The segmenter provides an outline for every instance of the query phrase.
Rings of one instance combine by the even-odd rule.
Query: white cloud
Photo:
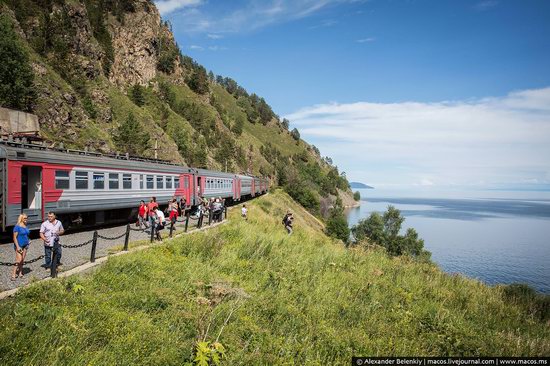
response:
[[[474,5],[474,9],[478,11],[484,11],[495,7],[498,5],[498,1],[496,0],[483,0],[485,1],[481,1]]]
[[[374,37],[368,37],[370,38],[359,39],[355,41],[358,43],[363,43],[374,42],[376,39]]]
[[[214,45],[215,46],[210,46],[207,48],[211,51],[220,51],[227,50],[227,47],[220,46]]]
[[[204,50],[204,47],[197,45],[191,45],[190,44],[189,49],[193,50],[197,50],[201,51]]]
[[[172,19],[177,17],[177,21],[172,22],[174,27],[179,27],[189,33],[206,33],[209,38],[218,37],[226,33],[231,33],[256,30],[271,25],[290,21],[310,16],[324,9],[337,4],[358,2],[355,0],[247,0],[229,5],[225,3],[220,6],[205,6],[206,2],[202,0],[157,0],[156,3],[163,15],[171,14]],[[330,26],[335,24],[335,20],[326,20],[321,26]]]
[[[331,156],[352,177],[379,185],[465,185],[518,184],[528,182],[550,184],[550,88],[513,92],[503,97],[463,101],[447,101],[435,103],[406,102],[400,103],[378,103],[362,102],[346,104],[332,103],[307,107],[286,116],[305,138],[319,147],[324,154]]]
[[[170,13],[183,8],[195,6],[202,4],[202,0],[156,0],[155,3],[159,11],[162,15]]]
[[[211,39],[217,40],[218,39],[222,39],[223,37],[223,35],[217,34],[208,34],[207,37]]]

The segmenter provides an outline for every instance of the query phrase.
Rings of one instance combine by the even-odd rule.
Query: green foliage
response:
[[[505,300],[510,301],[520,306],[526,314],[542,322],[550,320],[550,296],[539,294],[531,287],[525,284],[512,284],[503,287],[503,296]]]
[[[34,77],[30,62],[28,53],[18,39],[10,20],[2,14],[0,15],[0,106],[29,112],[32,111],[36,96],[33,83]]]
[[[145,104],[144,87],[139,84],[136,84],[131,87],[130,92],[130,98],[134,103],[135,104],[140,107],[144,105]]]
[[[309,211],[315,214],[319,214],[320,204],[319,197],[313,190],[309,188],[305,181],[293,181],[285,186],[285,190],[288,194],[305,208]]]
[[[242,134],[245,121],[243,117],[239,116],[238,116],[235,122],[231,127],[231,131],[236,134],[235,135],[239,136]]]
[[[124,23],[124,17],[126,13],[131,12],[135,12],[136,8],[135,7],[135,0],[100,0],[102,5],[103,9],[112,13],[116,18],[119,22]]]
[[[356,201],[360,201],[361,197],[360,193],[359,191],[355,191],[353,195],[354,200]]]
[[[378,212],[374,212],[366,219],[360,220],[357,224],[352,227],[351,231],[354,237],[357,242],[361,242],[367,239],[374,243],[384,243],[384,223],[382,217]]]
[[[193,360],[193,364],[199,366],[208,366],[213,365],[217,366],[221,365],[221,361],[225,358],[225,348],[221,343],[217,342],[212,343],[205,341],[200,341],[202,342],[197,342],[195,350],[195,355]]]
[[[159,87],[160,95],[163,101],[164,101],[170,106],[174,106],[175,104],[176,98],[175,93],[172,89],[169,83],[165,81],[161,81],[160,83],[159,81]]]
[[[149,142],[150,138],[148,133],[144,131],[139,122],[131,112],[127,118],[118,128],[114,134],[113,138],[116,143],[118,148],[124,153],[128,153],[132,155],[136,155],[143,154],[149,147]]]
[[[290,123],[288,119],[284,118],[283,117],[282,124],[283,128],[287,130],[289,129],[289,125]]]
[[[167,74],[172,74],[175,69],[176,62],[180,54],[180,51],[178,47],[173,41],[163,34],[159,38],[157,46],[158,52],[157,50],[158,57],[157,66],[157,70],[158,70]]]
[[[294,140],[299,141],[300,139],[300,134],[298,130],[296,129],[298,128],[294,128],[291,132],[291,135]]]
[[[424,250],[424,241],[418,237],[417,232],[411,228],[407,229],[405,235],[399,235],[404,218],[399,210],[390,205],[387,210],[382,216],[378,213],[373,213],[366,219],[359,221],[351,230],[357,242],[361,242],[366,239],[370,242],[384,247],[391,256],[398,256],[406,254],[424,259],[429,259],[430,253]]]
[[[87,94],[82,100],[82,105],[87,114],[91,119],[95,119],[97,116],[97,110],[93,102],[90,97]]]
[[[329,216],[326,223],[326,233],[330,236],[341,240],[345,243],[349,242],[350,231],[344,212],[341,199],[338,197],[329,212]]]
[[[257,119],[259,118],[259,114],[258,113],[250,101],[248,97],[238,97],[237,104],[240,106],[247,116],[249,122],[252,123],[256,123]]]
[[[0,302],[0,338],[7,341],[0,342],[0,365],[92,365],[178,365],[196,362],[198,342],[207,342],[201,346],[202,361],[213,363],[212,349],[216,349],[225,365],[349,365],[350,355],[410,354],[425,356],[455,355],[476,357],[480,355],[543,356],[550,353],[550,327],[527,313],[522,306],[504,297],[502,288],[486,286],[478,281],[446,274],[433,264],[409,260],[405,257],[392,258],[377,249],[347,248],[326,237],[317,221],[281,191],[272,191],[269,195],[247,202],[249,221],[240,220],[240,210],[230,210],[228,223],[209,230],[179,237],[148,249],[110,258],[93,272],[32,284]],[[295,217],[293,235],[288,236],[280,222],[287,209],[291,209]],[[218,341],[224,348],[214,346]]]
[[[204,94],[208,93],[209,89],[209,85],[207,73],[205,68],[201,65],[197,65],[194,69],[187,83],[190,88],[195,92],[199,94]]]
[[[104,56],[102,59],[102,64],[104,75],[108,77],[110,73],[111,66],[114,61],[114,50],[111,36],[105,24],[105,20],[107,15],[105,12],[105,0],[96,1],[92,0],[85,0],[84,2],[87,10],[88,16],[93,32],[94,37],[102,48],[104,52]]]

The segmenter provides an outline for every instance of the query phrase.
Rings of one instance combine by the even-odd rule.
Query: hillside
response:
[[[162,20],[153,2],[148,0],[0,0],[0,31],[4,44],[0,46],[2,59],[7,61],[0,70],[0,82],[8,87],[0,89],[0,106],[33,112],[38,115],[43,138],[53,144],[70,148],[125,153],[168,160],[187,165],[236,172],[244,172],[271,177],[273,182],[282,186],[311,211],[318,214],[331,204],[339,189],[346,195],[352,196],[347,181],[330,160],[321,158],[319,150],[300,139],[298,131],[289,131],[289,121],[281,120],[262,97],[247,91],[231,78],[215,75],[181,52],[170,30],[170,25]]]
[[[432,263],[415,261],[407,257],[390,257],[379,249],[347,248],[325,236],[319,223],[280,190],[249,203],[250,220],[246,222],[241,219],[238,210],[230,210],[229,223],[209,231],[179,238],[161,246],[111,259],[93,273],[36,284],[0,303],[0,364],[112,364],[153,365],[182,364],[193,359],[199,341],[203,356],[211,348],[224,346],[225,364],[348,364],[352,355],[473,355],[548,355],[550,351],[550,327],[532,305],[514,300],[505,287],[489,287],[477,281],[444,273]],[[288,207],[296,213],[295,234],[288,236],[278,221]]]

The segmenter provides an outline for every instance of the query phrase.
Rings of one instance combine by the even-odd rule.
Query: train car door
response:
[[[6,225],[5,212],[5,196],[7,199],[5,192],[5,187],[7,186],[6,171],[6,159],[0,159],[0,223],[3,233],[5,230]]]
[[[39,223],[43,220],[42,187],[42,166],[31,166],[23,165],[21,168],[21,213],[25,213],[28,217],[28,224]]]
[[[236,201],[240,199],[240,181],[238,177],[234,177],[233,179],[234,195],[234,201]]]
[[[202,185],[203,181],[203,177],[199,176],[197,176],[197,178],[196,182],[197,182],[196,186],[196,190],[195,195],[199,197],[199,199],[202,199],[203,197],[203,187]]]

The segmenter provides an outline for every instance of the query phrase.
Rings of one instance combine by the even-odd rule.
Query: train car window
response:
[[[173,177],[168,177],[167,175],[166,180],[166,189],[172,189],[172,181]]]
[[[184,178],[184,188],[189,188],[189,177],[187,176],[185,177]]]
[[[131,189],[132,187],[132,175],[130,174],[123,174],[123,189]]]
[[[117,173],[109,173],[109,189],[119,189],[119,174]]]
[[[162,176],[158,176],[156,177],[157,189],[164,189],[164,177]]]
[[[104,189],[105,187],[105,175],[104,173],[94,172],[93,175],[93,189]]]
[[[79,171],[75,171],[75,188],[78,189],[88,189],[88,172]]]
[[[175,189],[179,189],[180,187],[180,179],[179,177],[175,177],[174,180],[174,187]]]
[[[57,170],[59,171],[55,171],[55,188],[58,189],[69,189],[69,171],[65,171]]]
[[[140,177],[140,190],[143,190],[144,186],[144,179],[143,175],[138,176]]]
[[[152,175],[147,175],[146,178],[146,188],[149,189],[154,189],[154,176]]]

